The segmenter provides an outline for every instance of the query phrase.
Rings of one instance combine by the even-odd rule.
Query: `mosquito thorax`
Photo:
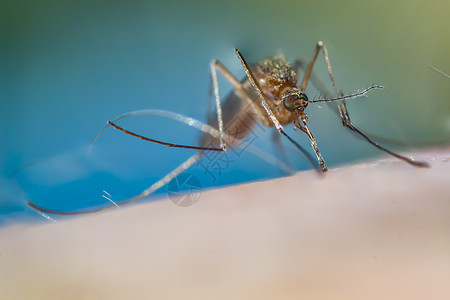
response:
[[[271,57],[273,58],[266,59],[256,64],[254,70],[256,76],[261,87],[265,93],[270,98],[281,99],[281,93],[287,88],[291,88],[296,87],[298,82],[297,75],[295,71],[289,63],[283,58],[275,57]]]
[[[290,82],[295,83],[297,82],[297,75],[295,71],[290,64],[283,59],[276,57],[266,59],[261,62],[257,64],[257,67],[260,71],[268,80],[273,81],[273,84],[282,84]]]
[[[282,99],[284,107],[289,111],[294,112],[294,111],[298,111],[303,112],[304,108],[305,109],[309,102],[308,103],[308,98],[300,89],[296,88],[289,88],[282,92]]]

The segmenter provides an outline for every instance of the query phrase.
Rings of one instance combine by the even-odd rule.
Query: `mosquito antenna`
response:
[[[380,85],[373,85],[369,87],[360,92],[358,92],[351,94],[334,98],[325,99],[311,100],[306,101],[310,103],[325,102],[340,101],[348,99],[351,99],[364,96],[371,90],[376,89],[384,89],[384,86]]]

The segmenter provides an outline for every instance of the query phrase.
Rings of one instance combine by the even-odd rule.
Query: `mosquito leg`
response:
[[[212,98],[214,90],[213,83],[212,72],[210,72],[210,77],[208,93],[208,101],[206,117],[206,123],[208,124],[212,124],[212,120],[211,107],[213,102]]]
[[[241,63],[248,78],[251,84],[255,90],[260,100],[262,105],[269,117],[272,122],[279,132],[280,132],[284,131],[283,127],[274,114],[271,110],[269,105],[261,89],[249,67],[247,63],[238,49],[235,49],[236,54]]]
[[[249,96],[245,90],[242,84],[225,66],[225,65],[218,60],[213,60],[210,65],[211,73],[211,80],[210,91],[208,107],[208,111],[210,111],[212,100],[212,92],[214,91],[216,107],[217,117],[217,126],[219,130],[219,134],[221,132],[222,141],[226,140],[228,144],[229,143],[233,143],[234,139],[229,139],[224,137],[230,137],[224,132],[224,128],[223,113],[230,113],[222,110],[221,103],[217,73],[217,71],[231,84],[237,96],[246,103],[251,111],[257,111],[258,108],[254,102]],[[211,116],[210,118],[209,116],[208,121],[209,124],[213,124]]]
[[[222,109],[220,101],[220,97],[218,81],[216,68],[215,66],[216,62],[214,59],[211,63],[211,73],[212,83],[214,90],[215,99],[217,115],[217,122],[219,131],[219,135],[220,147],[224,149],[225,149],[223,128],[223,124]],[[209,103],[209,107],[211,106]]]
[[[104,129],[110,125],[126,134],[139,138],[143,140],[164,145],[171,147],[176,147],[181,148],[201,150],[218,151],[226,151],[226,146],[224,142],[223,125],[222,110],[220,102],[220,99],[218,83],[216,70],[214,66],[214,60],[211,66],[211,70],[212,84],[214,88],[214,92],[216,101],[217,117],[218,124],[219,134],[220,147],[214,147],[194,146],[177,144],[165,142],[154,139],[148,138],[125,129],[110,121],[108,121],[107,125],[98,133],[91,144],[92,144]],[[208,111],[210,108],[209,104]]]
[[[380,150],[385,152],[406,162],[412,165],[420,167],[429,167],[428,163],[421,161],[416,161],[412,159],[393,152],[386,148],[380,145],[374,141],[361,131],[352,124],[345,102],[344,102],[339,105],[339,109],[343,126],[349,129],[362,137],[368,142]],[[343,96],[342,90],[339,95]]]
[[[279,131],[273,130],[271,139],[273,143],[275,153],[279,153],[278,154],[281,160],[285,165],[289,165],[289,162],[284,148],[281,142]]]
[[[222,109],[220,101],[220,96],[216,68],[218,68],[229,82],[231,83],[236,90],[243,90],[241,84],[234,76],[231,72],[227,70],[225,66],[219,61],[213,60],[211,63],[211,82],[209,94],[210,102],[209,100],[207,118],[209,124],[209,113],[211,106],[211,87],[213,87],[214,91],[217,114],[217,121],[219,132],[219,137],[220,147],[211,147],[193,146],[170,143],[161,141],[154,139],[148,138],[144,136],[134,133],[119,126],[114,122],[121,118],[120,117],[112,122],[110,120],[108,123],[96,136],[92,142],[91,145],[103,131],[110,125],[119,130],[123,132],[132,136],[137,137],[143,140],[165,145],[170,147],[174,147],[192,149],[200,150],[219,151],[226,151],[226,145],[224,141],[223,120],[222,113]]]
[[[217,120],[219,132],[219,138],[220,148],[212,147],[192,146],[169,143],[145,137],[141,135],[137,134],[118,126],[118,125],[114,123],[123,117],[120,117],[113,121],[109,121],[107,125],[98,133],[91,144],[92,145],[99,135],[109,126],[113,126],[114,128],[132,136],[148,141],[172,147],[192,149],[200,150],[221,151],[226,151],[226,144],[224,143],[223,120],[222,113],[222,109],[220,101],[220,96],[216,69],[219,69],[224,76],[233,86],[237,91],[243,91],[242,85],[239,81],[221,62],[217,60],[213,60],[211,63],[211,84],[209,93],[209,97],[211,100],[211,87],[213,87],[214,91],[217,114]],[[208,116],[211,105],[209,101],[208,112]]]
[[[224,141],[223,119],[222,112],[218,82],[216,69],[219,69],[224,76],[233,86],[237,90],[243,91],[241,84],[234,76],[221,62],[217,60],[213,60],[211,63],[211,84],[210,86],[209,97],[211,101],[211,94],[212,86],[214,91],[217,114],[217,121],[219,133],[220,148],[212,147],[192,146],[170,143],[161,141],[154,139],[148,138],[125,129],[114,123],[122,118],[127,116],[120,117],[113,121],[109,121],[107,125],[98,133],[91,144],[92,144],[104,129],[109,126],[113,126],[114,128],[132,136],[148,141],[172,147],[192,149],[200,150],[221,151],[226,151],[226,145]],[[211,105],[209,101],[208,112],[208,116]]]
[[[52,214],[57,215],[78,215],[95,213],[107,210],[116,207],[116,205],[120,206],[137,201],[148,196],[168,183],[184,171],[190,167],[201,158],[201,151],[192,156],[168,174],[135,197],[129,198],[125,200],[119,202],[115,205],[111,205],[92,210],[84,211],[76,211],[72,212],[68,211],[60,211],[41,207],[31,202],[27,202],[28,206],[35,210],[42,215],[44,213]]]
[[[232,86],[234,90],[249,106],[253,111],[260,111],[260,110],[256,103],[249,96],[244,89],[242,84],[228,69],[225,65],[218,60],[214,60],[211,64],[211,68],[217,69],[225,78]]]
[[[154,139],[149,138],[135,133],[125,129],[114,123],[108,120],[108,124],[116,129],[121,131],[125,133],[126,134],[139,138],[143,140],[155,143],[164,145],[170,147],[184,148],[191,149],[201,150],[218,151],[225,151],[224,147],[222,146],[219,148],[214,147],[192,146],[188,145],[176,144],[165,142]]]
[[[318,42],[315,48],[313,57],[307,67],[301,83],[300,88],[303,91],[305,91],[314,66],[321,48],[323,47],[323,43],[322,42]]]
[[[313,57],[306,69],[303,79],[301,83],[300,88],[302,91],[305,91],[311,75],[320,50],[322,50],[324,54],[325,61],[326,61],[328,71],[335,93],[337,93],[337,90],[333,73],[332,74],[331,64],[329,60],[328,53],[328,52],[323,42],[319,41],[316,45]]]
[[[309,81],[313,84],[314,87],[321,93],[320,97],[323,98],[332,98],[333,96],[325,85],[316,74],[313,70],[310,75]],[[299,59],[294,62],[293,67],[297,74],[300,69],[304,71],[306,70],[307,66],[307,62],[301,59]]]

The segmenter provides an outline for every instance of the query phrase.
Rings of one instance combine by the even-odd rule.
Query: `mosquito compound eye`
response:
[[[285,108],[289,111],[294,112],[297,108],[302,107],[306,107],[308,104],[308,97],[303,93],[298,93],[300,94],[294,93],[296,94],[291,94],[284,97],[283,104]]]
[[[302,93],[300,93],[300,98],[305,101],[308,102],[308,98],[306,94]]]
[[[284,98],[283,103],[284,107],[289,111],[294,112],[297,107],[298,107],[301,100],[300,99],[297,95],[289,95]]]

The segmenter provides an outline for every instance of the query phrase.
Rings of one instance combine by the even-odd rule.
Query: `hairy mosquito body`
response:
[[[344,95],[342,91],[337,90],[327,51],[322,42],[317,42],[312,60],[307,64],[300,60],[291,65],[287,62],[283,56],[270,58],[251,65],[247,63],[239,50],[235,49],[236,54],[242,65],[246,74],[245,79],[239,80],[218,60],[213,60],[211,64],[211,79],[210,99],[214,91],[216,114],[209,118],[206,125],[197,120],[166,111],[150,110],[127,113],[110,122],[99,132],[94,141],[104,129],[110,125],[124,133],[149,141],[172,147],[195,149],[200,151],[191,157],[161,179],[135,197],[116,203],[120,205],[139,200],[149,195],[169,182],[202,158],[204,151],[226,151],[228,146],[238,145],[240,140],[258,123],[268,127],[273,127],[299,149],[319,172],[327,172],[327,167],[316,142],[307,124],[308,119],[305,110],[309,103],[326,102],[332,104],[341,119],[342,125],[361,137],[377,148],[414,166],[421,167],[428,167],[427,163],[409,158],[391,151],[375,142],[352,124],[346,105],[346,99],[354,98],[365,95],[370,90],[384,88],[379,85],[374,85],[358,93]],[[160,115],[171,118],[197,128],[205,133],[200,140],[200,146],[194,146],[175,144],[161,141],[142,136],[119,126],[115,123],[125,117],[147,114]],[[324,56],[334,92],[334,96],[327,91],[316,77],[312,71],[320,51],[323,51]],[[292,123],[309,137],[316,159],[286,133],[283,126]],[[234,91],[222,103],[219,91],[217,72],[218,70],[232,86]],[[112,205],[94,210],[74,212],[63,212],[40,207],[33,203],[28,203],[31,207],[42,213],[59,214],[80,214],[96,212],[113,207]],[[325,95],[325,99],[310,100],[305,93],[309,80]],[[281,161],[276,162],[255,149],[249,150],[272,164],[283,165]],[[304,72],[302,81],[299,81],[298,72],[301,68]],[[237,130],[239,135],[232,134]]]

